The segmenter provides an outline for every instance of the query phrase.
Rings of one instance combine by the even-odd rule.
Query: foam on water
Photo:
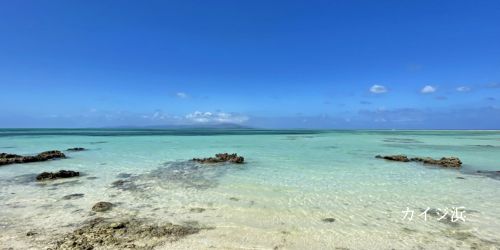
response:
[[[107,201],[117,204],[105,217],[134,217],[181,223],[195,221],[213,228],[160,247],[172,249],[236,248],[251,249],[320,249],[345,248],[358,249],[471,248],[498,248],[500,244],[500,180],[476,173],[477,170],[500,170],[500,132],[488,131],[291,131],[254,131],[250,130],[206,131],[116,130],[30,130],[2,130],[0,134],[0,152],[30,154],[47,150],[83,147],[88,151],[66,152],[68,159],[36,163],[0,166],[0,246],[19,248],[42,248],[59,235],[72,231],[84,221],[97,215],[91,212],[92,205],[99,201]],[[410,156],[459,156],[464,163],[462,170],[436,168],[413,163],[388,162],[373,157],[378,154],[406,154]],[[450,223],[431,217],[426,221],[417,215],[427,208],[465,207],[466,222]],[[210,156],[220,152],[235,152],[244,156],[246,164],[206,166],[186,161],[192,158]],[[35,175],[44,171],[55,171],[62,169],[81,171],[83,177],[40,183],[33,181]],[[407,207],[415,211],[413,222],[401,220]],[[70,199],[62,197],[72,194],[84,194]],[[25,236],[28,231],[38,232],[33,236]],[[335,222],[324,222],[324,218],[334,218]]]

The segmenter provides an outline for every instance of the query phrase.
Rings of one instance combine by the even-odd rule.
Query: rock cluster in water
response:
[[[136,219],[127,219],[114,222],[101,218],[96,218],[87,222],[80,228],[56,240],[54,249],[123,249],[152,249],[156,246],[164,242],[171,242],[192,234],[198,233],[202,228],[191,225],[176,225],[168,223],[162,225],[154,224],[148,224],[143,221]]]
[[[36,178],[37,181],[52,180],[62,178],[67,178],[76,177],[80,175],[80,173],[75,171],[67,170],[61,170],[57,172],[44,172],[38,175]]]
[[[236,154],[220,153],[215,155],[215,157],[201,158],[193,158],[192,160],[196,162],[203,163],[220,163],[227,162],[240,164],[244,162],[244,157],[240,156]]]
[[[405,155],[393,155],[385,156],[377,155],[376,158],[388,160],[392,161],[407,162],[421,162],[425,164],[436,165],[443,167],[450,168],[460,168],[462,164],[461,160],[459,158],[455,157],[441,157],[443,158],[437,160],[429,157],[419,157],[409,158]]]
[[[46,151],[38,154],[34,156],[24,156],[13,154],[4,153],[0,153],[0,165],[5,165],[9,164],[22,163],[36,162],[45,161],[52,159],[65,158],[66,156],[62,152],[55,150],[51,150],[53,151]]]

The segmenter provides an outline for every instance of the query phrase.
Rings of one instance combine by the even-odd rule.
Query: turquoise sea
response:
[[[99,215],[91,212],[92,205],[100,200],[118,204],[105,217],[132,217],[179,223],[194,221],[212,228],[173,242],[168,242],[156,248],[164,249],[500,249],[500,174],[492,171],[500,171],[500,131],[386,131],[240,130],[196,129],[191,130],[89,129],[72,130],[44,129],[0,129],[0,152],[30,155],[44,151],[83,147],[89,150],[78,152],[65,152],[67,159],[25,164],[0,166],[0,249],[46,249],[57,236],[76,230],[85,220]],[[464,164],[461,169],[446,169],[414,163],[391,162],[373,158],[378,155],[401,154],[433,157],[458,156]],[[208,157],[221,152],[237,153],[245,157],[245,165],[200,166],[188,161],[194,157]],[[62,169],[80,171],[81,177],[40,183],[33,180],[37,173]],[[435,215],[419,216],[428,208],[432,211],[461,211],[464,220],[453,222]],[[85,194],[82,198],[66,200],[63,196],[77,193]],[[118,180],[127,180],[127,186],[116,187],[111,184]],[[414,211],[412,221],[405,217],[404,211]],[[28,231],[36,231],[36,235],[27,236]],[[324,218],[334,218],[329,223]]]

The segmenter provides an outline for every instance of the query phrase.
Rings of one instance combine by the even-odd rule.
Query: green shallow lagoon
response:
[[[376,131],[230,130],[192,130],[87,129],[71,130],[43,129],[37,130],[0,130],[0,153],[33,154],[47,150],[83,147],[89,150],[78,152],[66,152],[67,159],[25,164],[0,166],[0,247],[45,249],[57,236],[75,230],[83,221],[100,215],[91,213],[91,206],[100,200],[118,204],[105,217],[133,217],[178,223],[193,221],[213,228],[157,247],[161,249],[393,249],[500,249],[500,176],[493,174],[484,176],[476,171],[500,171],[500,131]],[[460,170],[436,168],[415,163],[390,162],[373,158],[378,154],[405,154],[409,156],[458,156],[464,164]],[[200,166],[186,161],[194,157],[207,157],[222,152],[234,152],[245,157],[245,165]],[[427,208],[443,209],[463,206],[466,222],[450,223],[430,216],[426,221],[418,215]],[[78,178],[58,180],[43,184],[32,181],[37,173],[62,169],[79,171],[84,175]],[[413,221],[403,220],[403,210],[415,210]],[[80,192],[84,197],[68,200],[61,197]],[[125,180],[129,184],[117,188],[111,184],[118,180]],[[33,236],[25,236],[28,231],[39,232]],[[324,222],[324,218],[334,218],[335,222]]]

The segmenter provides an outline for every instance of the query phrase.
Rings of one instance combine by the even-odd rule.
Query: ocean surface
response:
[[[80,227],[84,221],[97,216],[142,218],[181,224],[194,221],[212,228],[157,247],[165,249],[500,249],[500,176],[494,172],[500,170],[500,131],[345,131],[269,130],[138,130],[88,129],[74,130],[40,129],[34,130],[0,129],[0,152],[30,155],[49,150],[64,150],[75,147],[83,147],[89,150],[78,152],[63,151],[69,158],[35,163],[0,166],[0,249],[46,249],[57,238]],[[435,157],[456,156],[464,162],[461,169],[446,169],[414,163],[391,162],[374,158],[378,155],[400,154]],[[237,153],[245,157],[245,164],[199,165],[188,160],[197,157],[208,157],[221,152]],[[43,171],[56,171],[61,169],[80,171],[81,177],[36,183],[35,176]],[[111,211],[101,214],[92,213],[91,208],[98,201],[107,201],[116,204]],[[79,198],[67,200],[61,197],[75,193],[84,194]],[[112,185],[117,180],[127,181],[125,186]],[[415,212],[410,221],[408,211]],[[37,233],[27,236],[27,231]]]

